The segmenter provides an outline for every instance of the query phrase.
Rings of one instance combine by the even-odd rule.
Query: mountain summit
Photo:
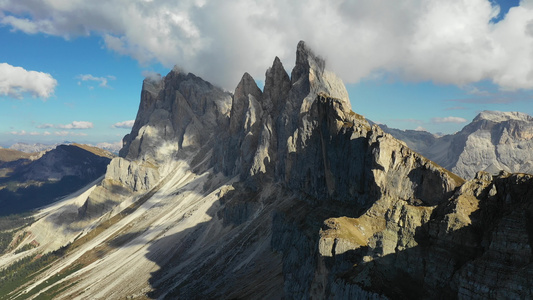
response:
[[[38,213],[39,220],[24,230],[25,241],[16,246],[2,261],[5,266],[24,255],[30,257],[54,249],[46,258],[54,262],[11,295],[46,295],[60,299],[127,298],[265,298],[269,299],[362,298],[512,297],[518,293],[532,297],[527,280],[531,272],[528,224],[533,180],[532,176],[505,174],[495,178],[482,172],[468,182],[418,154],[353,111],[342,81],[327,69],[324,60],[314,54],[303,41],[297,47],[296,63],[290,77],[277,57],[267,71],[264,91],[259,89],[250,74],[244,74],[233,95],[218,88],[190,73],[186,74],[176,68],[160,80],[144,79],[137,118],[130,134],[125,137],[121,157],[112,159],[103,181]],[[13,254],[30,242],[39,246],[18,254]],[[497,280],[504,273],[505,281]]]
[[[478,171],[484,171],[497,175],[500,171],[511,172],[519,172],[533,174],[533,124],[533,117],[523,113],[515,112],[483,111],[475,117],[473,121],[457,133],[437,138],[426,132],[402,131],[384,127],[384,130],[403,140],[413,149],[424,155],[448,169],[465,178],[474,178]]]

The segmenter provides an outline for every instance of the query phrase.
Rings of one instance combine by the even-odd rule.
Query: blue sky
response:
[[[73,0],[6,0],[0,4],[0,146],[6,147],[16,142],[54,143],[68,140],[85,143],[118,142],[128,132],[137,112],[142,81],[145,75],[154,72],[165,75],[175,64],[229,90],[233,89],[245,71],[261,82],[275,56],[279,56],[289,74],[294,62],[297,41],[304,40],[327,61],[327,66],[345,81],[355,111],[374,121],[402,129],[424,129],[434,133],[452,133],[459,130],[483,110],[520,111],[532,115],[533,61],[533,2],[473,0],[456,1],[426,0],[400,1],[337,1],[311,0],[306,2],[264,1],[257,3],[241,0],[224,1],[190,0],[181,1],[153,0],[123,1],[109,0],[105,4]]]

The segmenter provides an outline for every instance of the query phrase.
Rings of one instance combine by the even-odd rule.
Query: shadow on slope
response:
[[[208,214],[212,219],[178,233],[156,240],[148,249],[147,258],[157,263],[161,268],[152,274],[150,282],[153,289],[148,296],[155,298],[175,299],[180,298],[188,299],[195,298],[261,298],[278,299],[283,297],[284,293],[285,264],[287,254],[283,252],[289,250],[275,244],[277,240],[291,239],[285,231],[279,229],[284,226],[277,215],[286,213],[279,210],[293,211],[297,210],[304,215],[304,210],[316,214],[309,205],[281,188],[268,191],[254,191],[243,188],[226,194],[208,210]],[[305,247],[313,244],[312,235],[301,240]],[[307,226],[303,220],[302,229]],[[305,229],[312,233],[313,229]]]
[[[149,247],[147,257],[162,268],[152,273],[150,297],[177,298],[307,298],[318,295],[333,298],[370,296],[385,296],[394,299],[453,299],[459,297],[503,298],[530,297],[533,293],[531,282],[533,274],[532,256],[533,232],[533,179],[516,175],[495,178],[494,183],[476,184],[476,196],[457,194],[451,200],[442,202],[434,209],[429,221],[416,228],[414,236],[415,247],[402,247],[398,243],[391,254],[384,250],[385,244],[391,242],[385,235],[377,236],[374,243],[328,257],[321,256],[319,247],[320,231],[328,218],[343,216],[357,218],[365,212],[345,203],[330,199],[325,203],[299,193],[290,192],[276,184],[275,191],[252,190],[241,187],[223,196],[208,212],[212,219],[181,232],[157,240]],[[463,205],[471,205],[472,213],[462,217]],[[324,261],[326,270],[322,268],[320,261]],[[328,279],[321,283],[320,275]],[[398,241],[402,238],[400,230],[397,237]]]
[[[513,175],[508,178],[496,178],[494,184],[478,185],[482,189],[476,197],[460,195],[448,202],[441,203],[434,211],[429,221],[416,229],[415,239],[416,246],[401,250],[401,237],[398,231],[398,241],[393,253],[386,253],[385,244],[392,242],[383,237],[371,246],[366,246],[331,257],[323,257],[328,270],[329,284],[325,293],[334,298],[366,297],[383,295],[392,299],[436,299],[481,298],[509,299],[530,298],[533,294],[532,282],[533,268],[532,260],[533,214],[533,179],[520,179],[520,175]],[[474,205],[474,211],[463,219],[461,206]],[[499,194],[494,194],[493,189],[498,190]]]
[[[104,174],[107,166],[110,161],[109,157],[96,154],[80,146],[70,145],[62,145],[47,153],[37,160],[29,162],[17,161],[11,173],[6,177],[0,178],[0,216],[27,212],[54,202],[61,197],[73,193]]]
[[[85,179],[74,176],[64,176],[61,180],[54,182],[44,183],[40,185],[33,185],[23,188],[20,187],[13,191],[6,188],[0,190],[0,216],[6,216],[12,214],[20,214],[52,203],[61,197],[74,192],[82,188],[88,183],[96,178]]]

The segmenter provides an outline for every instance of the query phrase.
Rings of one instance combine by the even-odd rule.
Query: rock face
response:
[[[512,172],[533,173],[533,117],[523,113],[511,112],[483,111],[469,124],[457,133],[437,138],[426,132],[403,131],[387,128],[383,129],[407,143],[410,147],[446,168],[465,178],[473,178],[478,171],[485,171],[495,175],[500,171]]]
[[[203,298],[336,299],[532,297],[530,232],[533,177],[527,175],[503,174],[494,178],[488,173],[479,173],[475,179],[466,181],[422,156],[352,111],[343,82],[325,69],[325,62],[300,41],[298,45],[296,63],[290,77],[277,57],[266,73],[265,89],[261,91],[249,74],[244,74],[232,96],[191,74],[184,74],[176,69],[160,80],[144,80],[138,115],[131,133],[125,137],[121,157],[113,159],[101,184],[52,213],[41,218],[32,228],[39,243],[46,244],[41,228],[50,227],[76,241],[64,251],[66,255],[27,287],[27,291],[46,285],[49,279],[75,265],[77,271],[53,289],[55,298],[131,298],[142,297],[176,299]],[[77,202],[77,221],[70,224],[59,223],[59,217],[72,211]],[[97,228],[88,234],[86,228]]]

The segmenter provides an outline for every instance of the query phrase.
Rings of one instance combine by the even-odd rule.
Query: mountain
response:
[[[329,298],[333,299],[438,298],[529,298],[533,296],[530,237],[530,217],[533,212],[533,175],[503,173],[496,177],[480,171],[474,180],[466,181],[422,156],[353,111],[342,81],[325,68],[325,62],[301,41],[297,48],[295,66],[289,76],[278,57],[267,71],[264,89],[260,91],[250,74],[244,74],[233,95],[192,74],[175,68],[160,80],[144,79],[138,113],[131,133],[125,136],[120,157],[112,159],[102,180],[34,214],[36,221],[17,231],[11,245],[0,258],[0,265],[9,267],[0,272],[0,294],[7,298],[102,299],[140,298],[175,299],[205,298],[288,299]]]
[[[478,171],[485,171],[495,175],[501,171],[526,173],[533,174],[533,117],[523,113],[514,112],[483,111],[475,117],[473,121],[456,134],[439,137],[435,137],[426,132],[412,131],[404,131],[383,127],[383,130],[404,141],[411,148],[448,169],[465,178],[473,178]]]
[[[0,149],[0,204],[2,208],[0,215],[6,215],[25,212],[50,203],[59,197],[72,193],[101,176],[105,173],[106,167],[113,155],[106,151],[91,146],[76,144],[60,145],[49,151],[41,153],[31,154],[10,149]]]
[[[95,145],[93,146],[104,150],[105,150],[117,155],[122,147],[122,143],[120,142],[115,143],[101,142],[103,143],[98,143]]]
[[[20,151],[11,149],[0,148],[0,163],[3,163],[15,161],[21,159],[29,159],[33,154]]]
[[[44,144],[38,143],[34,144],[22,143],[16,143],[10,146],[9,149],[15,150],[28,153],[34,153],[51,150],[60,145],[61,144]],[[68,143],[62,143],[65,144],[70,144]]]

